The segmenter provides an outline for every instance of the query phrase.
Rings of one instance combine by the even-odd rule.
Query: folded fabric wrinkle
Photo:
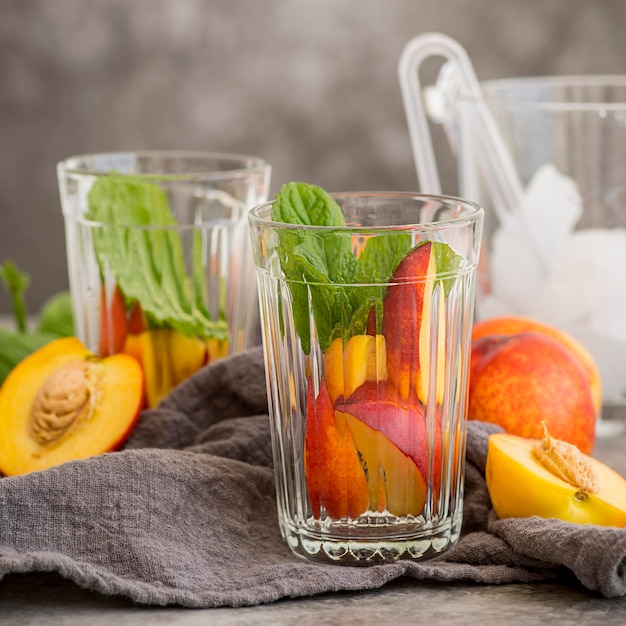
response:
[[[464,533],[457,546],[442,556],[425,562],[404,561],[358,568],[315,564],[296,559],[284,544],[278,528],[262,349],[257,348],[207,366],[171,393],[158,407],[145,412],[124,450],[66,464],[43,472],[0,480],[0,574],[53,571],[87,589],[103,594],[124,596],[142,604],[196,607],[250,606],[287,598],[310,596],[330,591],[374,589],[400,577],[448,582],[463,581],[491,584],[562,579],[612,598],[626,595],[626,530],[585,526],[538,518],[497,520],[491,508],[484,477],[488,435],[498,427],[477,422],[468,424]]]

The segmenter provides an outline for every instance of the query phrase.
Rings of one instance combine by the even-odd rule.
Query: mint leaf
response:
[[[437,274],[442,275],[441,282],[444,288],[444,295],[448,295],[456,279],[462,260],[461,256],[456,253],[448,244],[440,242],[434,241],[432,243],[436,264]]]
[[[341,227],[345,226],[343,215],[339,206],[326,191],[319,187],[303,183],[293,182],[282,186],[274,201],[272,208],[272,220],[280,222],[295,224],[325,226],[336,226]]]
[[[352,255],[350,238],[333,231],[311,231],[295,230],[281,232],[279,250],[281,265],[292,294],[294,322],[304,352],[309,354],[311,334],[309,308],[313,312],[319,344],[322,350],[326,349],[335,337],[341,334],[342,320],[350,312],[349,301],[342,284],[352,282],[357,260]],[[276,196],[272,209],[272,220],[297,225],[339,227],[345,226],[343,215],[339,206],[326,191],[318,187],[301,183],[290,183],[283,186]]]
[[[331,284],[326,274],[317,270],[314,266],[308,263],[305,257],[296,257],[296,271],[302,280],[302,284],[306,285],[306,296],[304,292],[299,297],[305,297],[308,305],[302,306],[294,301],[294,318],[302,322],[302,330],[308,331],[305,336],[299,333],[300,337],[304,337],[303,348],[307,354],[310,350],[309,303],[312,310],[320,347],[324,352],[332,341],[334,334],[334,318],[335,304],[338,288]]]
[[[332,282],[343,284],[349,284],[353,282],[356,269],[356,260],[352,252],[352,244],[350,234],[342,233],[325,232],[323,239],[323,247],[330,278]]]
[[[355,283],[360,284],[372,283],[385,284],[389,282],[397,266],[411,249],[411,234],[399,232],[394,234],[372,236],[367,242],[358,259],[355,277]]]
[[[382,322],[382,302],[386,293],[387,285],[391,279],[396,267],[411,249],[411,236],[407,233],[398,232],[393,234],[373,236],[367,241],[363,250],[358,259],[353,283],[358,286],[350,287],[349,296],[354,312],[350,321],[346,338],[355,334],[361,334],[366,331],[369,314],[372,307],[376,307],[377,332],[381,332]]]
[[[311,312],[315,323],[320,347],[324,352],[335,338],[342,337],[345,342],[352,336],[365,333],[372,307],[376,314],[377,332],[382,332],[383,303],[389,283],[397,266],[412,249],[411,234],[400,231],[382,235],[374,234],[370,236],[357,260],[353,254],[351,234],[327,228],[318,230],[302,228],[280,232],[279,254],[281,266],[292,295],[294,324],[305,353],[310,353],[311,330],[310,326]],[[345,223],[340,207],[329,194],[320,188],[302,183],[289,183],[281,188],[272,206],[272,220],[302,226],[344,227]],[[438,273],[443,274],[442,281],[446,295],[451,288],[461,259],[446,243],[434,242]]]
[[[189,336],[195,335],[201,338],[228,339],[227,326],[223,320],[213,321],[203,305],[199,308],[198,303],[203,300],[204,292],[200,290],[196,267],[197,259],[194,245],[194,275],[192,280],[187,276],[182,245],[178,232],[173,228],[177,223],[170,210],[166,192],[154,183],[122,177],[112,176],[96,180],[89,193],[87,218],[106,225],[93,228],[94,247],[102,276],[107,270],[111,272],[128,303],[138,301],[152,326],[170,328]]]
[[[305,242],[295,247],[290,254],[289,263],[285,265],[285,275],[292,293],[294,324],[301,341],[303,349],[308,355],[310,348],[310,322],[309,307],[313,313],[320,347],[324,351],[340,331],[337,327],[338,311],[343,310],[339,302],[344,302],[346,298],[343,287],[333,284],[329,278],[325,258],[319,255],[319,251],[311,245],[313,240],[307,238]]]

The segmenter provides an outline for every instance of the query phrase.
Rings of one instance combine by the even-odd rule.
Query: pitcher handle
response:
[[[409,128],[411,144],[421,191],[436,194],[441,194],[441,184],[424,104],[425,94],[421,87],[418,70],[424,60],[432,56],[440,56],[447,60],[446,71],[454,76],[452,80],[442,82],[460,89],[471,98],[477,100],[476,119],[472,122],[478,124],[480,142],[476,158],[480,161],[493,202],[493,208],[502,224],[508,212],[518,207],[521,220],[542,264],[547,267],[548,253],[523,204],[524,190],[518,174],[488,106],[483,101],[482,90],[469,57],[463,47],[454,39],[439,33],[425,33],[414,38],[406,45],[399,60],[398,71],[405,110]],[[439,94],[447,99],[456,94]]]
[[[419,77],[419,67],[426,58],[440,56],[447,60],[448,71],[455,73],[453,84],[460,86],[464,94],[482,103],[482,89],[466,50],[455,40],[441,33],[426,33],[411,39],[405,47],[399,60],[398,71],[403,100],[408,123],[412,149],[421,189],[426,192],[441,193],[441,184],[424,104],[424,96]],[[481,143],[480,154],[488,173],[488,182],[493,195],[501,200],[497,203],[499,207],[514,207],[519,205],[523,194],[523,188],[496,124],[487,106],[483,104],[477,107],[477,123],[480,128]]]
[[[411,144],[421,191],[428,193],[441,194],[441,184],[430,131],[424,104],[424,94],[419,77],[419,69],[424,60],[433,56],[440,56],[456,66],[464,88],[471,95],[480,96],[481,90],[472,65],[467,54],[461,45],[453,39],[440,33],[425,33],[410,40],[404,49],[399,60],[398,73],[409,130]]]

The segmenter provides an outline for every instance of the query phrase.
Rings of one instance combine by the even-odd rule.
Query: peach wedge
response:
[[[135,357],[143,367],[146,398],[146,405],[151,408],[156,406],[171,390],[193,374],[208,362],[208,347],[206,342],[194,336],[189,337],[170,329],[150,329],[137,334],[128,333],[122,352]]]
[[[324,367],[326,384],[331,401],[334,404],[339,396],[348,397],[359,387],[367,381],[379,381],[387,379],[387,357],[385,337],[381,335],[354,335],[344,344],[341,338],[335,339],[324,354]]]
[[[323,378],[320,382],[320,388],[316,398],[313,382],[309,379],[307,393],[306,416],[305,449],[304,460],[307,489],[313,516],[319,519],[322,514],[322,506],[328,516],[333,519],[356,518],[367,510],[369,502],[367,481],[354,442],[346,428],[340,429],[335,419],[334,411]]]
[[[386,340],[388,378],[405,398],[409,397],[410,389],[414,390],[422,402],[427,403],[430,393],[430,380],[434,381],[434,395],[436,402],[442,403],[445,380],[445,317],[444,312],[445,300],[442,286],[437,284],[437,268],[432,242],[424,242],[413,249],[399,264],[394,273],[384,301],[383,334]],[[432,333],[431,322],[432,311],[437,311],[436,332]]]
[[[402,452],[392,441],[379,431],[372,428],[358,418],[348,413],[338,413],[339,420],[345,420],[346,429],[350,432],[367,469],[367,483],[371,510],[382,512],[386,510],[396,516],[416,516],[420,514],[426,501],[427,489],[423,476],[414,461]]]

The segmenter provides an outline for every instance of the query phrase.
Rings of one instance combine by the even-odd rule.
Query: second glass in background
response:
[[[57,166],[65,225],[69,276],[76,334],[90,350],[102,357],[122,351],[136,356],[144,368],[147,406],[154,406],[174,387],[207,362],[261,343],[256,283],[247,228],[247,210],[267,199],[271,167],[257,157],[232,154],[169,151],[97,154],[72,157]]]

